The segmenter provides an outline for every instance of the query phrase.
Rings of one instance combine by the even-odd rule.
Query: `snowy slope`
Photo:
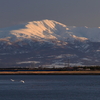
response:
[[[10,40],[23,39],[34,39],[32,38],[46,40],[50,39],[54,39],[66,41],[72,41],[76,39],[81,39],[81,38],[71,35],[71,32],[69,32],[69,28],[65,25],[55,21],[51,20],[44,20],[40,21],[37,21],[29,22],[25,24],[20,25],[15,27],[5,28],[0,30],[0,38],[4,38],[9,40],[10,38]]]
[[[98,27],[99,28],[95,28],[81,27],[74,27],[76,28],[71,28],[70,33],[71,31],[71,35],[72,34],[79,37],[84,37],[93,42],[100,42],[100,28]]]
[[[10,67],[14,65],[19,64],[21,64],[17,62],[28,62],[36,61],[41,63],[42,64],[50,64],[50,65],[58,63],[63,63],[63,65],[66,61],[66,60],[70,58],[70,62],[72,63],[89,64],[96,64],[100,65],[100,28],[94,28],[82,27],[68,26],[60,23],[53,20],[43,20],[41,21],[33,21],[23,24],[11,27],[0,29],[0,57],[1,65],[7,66],[9,65]],[[87,40],[86,41],[86,42],[83,41]]]
[[[58,40],[67,41],[79,40],[83,41],[85,40],[89,40],[93,42],[100,42],[100,28],[93,28],[83,27],[67,26],[61,23],[57,22],[53,20],[44,20],[40,21],[32,21],[21,25],[5,28],[4,29],[0,29],[0,39],[7,40],[7,41],[12,40],[14,41],[18,39],[30,39],[45,40],[54,39]]]

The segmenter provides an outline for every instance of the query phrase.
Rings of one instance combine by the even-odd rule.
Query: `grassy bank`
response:
[[[100,75],[100,71],[0,71],[0,75]]]

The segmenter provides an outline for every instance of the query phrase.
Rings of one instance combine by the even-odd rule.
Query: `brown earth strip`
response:
[[[100,75],[100,71],[2,71],[1,70],[0,75]]]

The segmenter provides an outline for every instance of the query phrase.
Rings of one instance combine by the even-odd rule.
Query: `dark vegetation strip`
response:
[[[40,67],[26,68],[0,68],[0,71],[83,71],[90,70],[91,71],[100,70],[100,66],[83,66],[85,67],[80,66],[76,66],[74,67],[70,67],[56,68],[50,68]]]

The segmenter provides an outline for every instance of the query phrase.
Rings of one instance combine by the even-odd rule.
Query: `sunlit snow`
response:
[[[69,26],[63,24],[55,21],[53,20],[49,20],[45,19],[47,20],[35,21],[33,21],[23,24],[17,26],[11,27],[0,29],[0,40],[3,39],[7,41],[10,40],[16,41],[14,40],[19,39],[35,39],[33,38],[40,40],[42,39],[43,40],[56,39],[66,41],[72,41],[76,40],[76,39],[80,41],[84,41],[89,40],[93,42],[100,42],[100,27],[94,28],[88,28],[87,26],[83,27]]]
[[[21,62],[17,62],[17,64],[21,64],[30,63],[36,63],[34,64],[39,63],[41,62],[38,61],[25,61]]]

